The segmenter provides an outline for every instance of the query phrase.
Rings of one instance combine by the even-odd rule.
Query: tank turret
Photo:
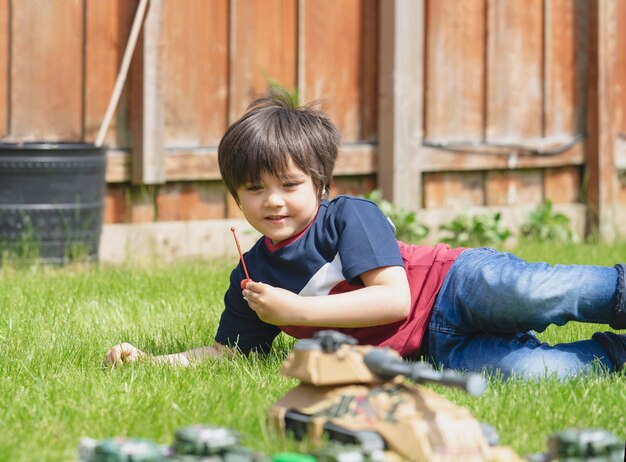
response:
[[[426,362],[406,362],[392,349],[358,345],[355,339],[335,331],[319,331],[313,339],[298,340],[283,366],[282,373],[300,380],[299,384],[271,407],[268,413],[268,421],[273,428],[297,439],[307,438],[314,442],[321,442],[326,439],[363,448],[365,454],[385,454],[385,460],[433,461],[437,462],[462,460],[467,462],[506,461],[513,462],[523,460],[509,448],[490,446],[489,440],[494,440],[493,435],[487,438],[480,423],[465,409],[457,406],[421,384],[433,383],[460,388],[475,396],[484,393],[487,383],[480,374],[461,374],[451,371],[438,371]]]
[[[473,396],[479,396],[487,389],[487,383],[483,376],[479,374],[459,374],[450,370],[446,371],[437,371],[429,364],[425,362],[410,363],[393,357],[389,354],[390,350],[375,348],[364,355],[363,360],[366,366],[379,377],[390,379],[400,376],[406,377],[417,383],[436,383],[447,386],[461,388]]]
[[[368,346],[358,346],[355,339],[339,332],[324,330],[316,333],[314,338],[299,340],[295,345],[292,352],[283,365],[282,373],[287,376],[297,378],[303,383],[318,385],[336,385],[352,383],[379,383],[392,380],[398,376],[406,377],[417,383],[426,383],[430,382],[460,388],[475,396],[482,394],[488,384],[481,374],[459,374],[450,370],[437,372],[428,362],[404,362],[398,353],[391,349]]]

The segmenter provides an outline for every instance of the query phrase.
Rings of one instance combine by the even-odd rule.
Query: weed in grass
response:
[[[29,216],[22,213],[20,220],[20,227],[22,228],[19,239],[14,239],[0,240],[0,266],[14,267],[20,269],[25,269],[37,264],[41,248],[41,240]]]

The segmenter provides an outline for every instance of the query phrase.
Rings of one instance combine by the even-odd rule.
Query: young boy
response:
[[[626,336],[608,332],[595,334],[592,339],[551,346],[539,342],[531,331],[542,331],[549,325],[577,321],[609,324],[616,329],[626,328],[625,266],[606,267],[549,265],[544,263],[527,263],[513,255],[489,249],[452,249],[445,245],[408,245],[395,240],[393,226],[373,202],[349,196],[326,199],[340,142],[338,131],[325,114],[309,107],[294,107],[286,95],[276,91],[254,102],[244,116],[227,130],[217,151],[222,178],[249,223],[264,236],[243,257],[253,282],[240,283],[246,278],[241,263],[232,272],[214,345],[176,354],[152,357],[154,361],[185,365],[190,361],[226,355],[236,349],[246,353],[252,351],[267,352],[279,331],[303,339],[322,328],[333,328],[357,338],[360,343],[391,347],[405,357],[429,356],[437,365],[469,371],[500,371],[505,377],[514,374],[532,377],[553,374],[564,377],[590,371],[598,362],[611,371],[620,371],[626,361]],[[112,368],[146,355],[126,342],[110,349],[104,362]]]

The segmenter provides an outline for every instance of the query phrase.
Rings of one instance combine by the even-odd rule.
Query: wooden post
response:
[[[379,125],[379,171],[378,184],[385,198],[399,206],[416,210],[421,207],[421,172],[417,162],[418,152],[423,136],[423,60],[424,38],[424,0],[393,0],[381,3],[380,30]]]
[[[588,208],[588,231],[597,232],[603,240],[611,241],[615,239],[617,234],[617,212],[618,188],[615,152],[617,130],[615,118],[614,79],[614,58],[616,50],[616,0],[593,0],[589,5],[588,17],[589,21],[588,77],[587,146],[587,160],[588,182],[587,188]]]
[[[164,113],[161,89],[163,83],[160,79],[160,33],[162,20],[163,0],[151,0],[149,10],[146,16],[142,35],[137,46],[130,77],[132,89],[131,91],[130,124],[132,136],[132,150],[131,179],[134,184],[160,184],[165,182],[164,135]]]
[[[9,80],[8,76],[9,68],[9,30],[10,25],[9,14],[9,7],[8,0],[0,0],[0,32],[0,60],[0,138],[6,137],[9,132],[9,94],[8,96]]]

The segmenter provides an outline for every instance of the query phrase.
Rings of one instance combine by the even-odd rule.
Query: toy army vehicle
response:
[[[468,462],[523,461],[511,448],[491,445],[488,436],[481,425],[469,412],[419,384],[429,382],[459,387],[474,395],[480,395],[486,388],[486,380],[479,374],[462,375],[449,371],[440,372],[423,362],[410,363],[402,360],[398,354],[390,349],[356,345],[356,340],[335,331],[320,331],[311,339],[299,340],[283,365],[282,374],[299,379],[301,383],[271,407],[267,415],[270,426],[297,439],[308,438],[314,442],[321,442],[325,439],[361,446],[373,455],[383,453],[385,460],[399,460],[441,462]],[[415,383],[408,383],[404,377],[411,379]]]
[[[222,427],[199,425],[193,425],[179,429],[175,433],[175,440],[171,446],[161,446],[149,440],[133,438],[123,438],[119,437],[100,441],[88,438],[82,440],[79,447],[80,462],[271,462],[271,458],[239,444],[239,434],[233,430]]]
[[[535,455],[529,457],[530,462],[621,462],[626,460],[626,444],[611,432],[601,429],[567,429],[551,435],[548,439],[548,453]]]

